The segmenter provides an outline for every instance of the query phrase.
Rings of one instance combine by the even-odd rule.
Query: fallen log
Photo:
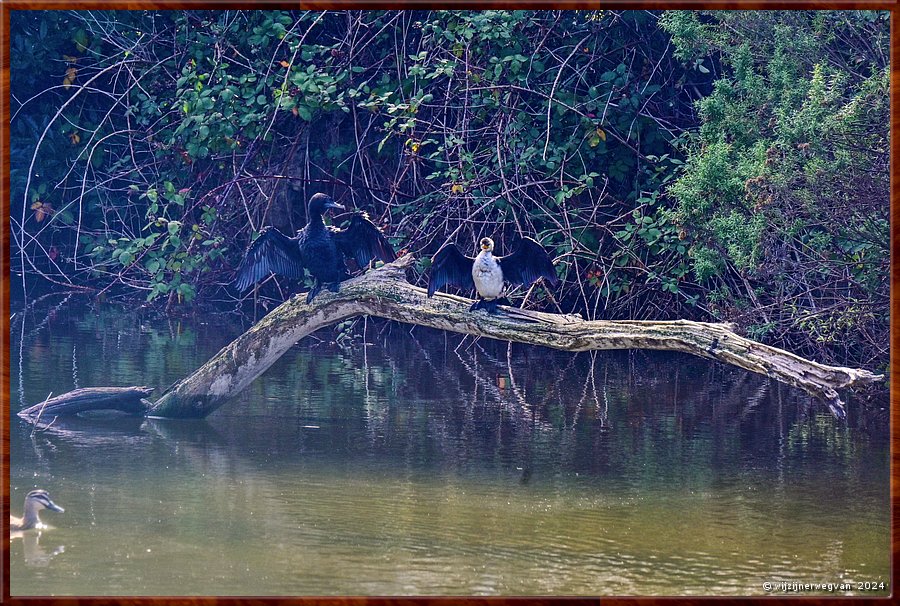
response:
[[[844,418],[844,407],[837,390],[855,387],[882,380],[883,376],[865,370],[823,365],[780,349],[749,340],[736,334],[729,325],[688,321],[586,321],[576,316],[553,314],[502,307],[502,313],[490,315],[483,311],[470,312],[471,299],[440,293],[429,299],[424,289],[408,284],[404,272],[413,262],[412,255],[405,255],[396,261],[342,283],[338,292],[323,291],[310,305],[305,302],[305,295],[293,296],[220,351],[197,371],[171,386],[148,411],[149,416],[184,418],[205,417],[245,388],[300,339],[320,328],[354,316],[369,315],[456,332],[549,347],[573,352],[615,349],[650,349],[678,351],[716,360],[773,378],[822,399],[837,417]]]
[[[18,412],[18,416],[36,424],[41,417],[46,420],[59,416],[75,415],[81,412],[99,410],[116,410],[134,415],[145,415],[152,405],[146,399],[154,390],[150,387],[94,387],[92,388],[80,388],[52,398]]]
[[[440,293],[428,299],[425,290],[407,283],[404,271],[414,262],[411,254],[340,284],[339,292],[322,291],[310,305],[305,302],[305,293],[288,299],[218,353],[195,372],[170,386],[153,405],[145,400],[152,388],[141,387],[78,389],[17,413],[34,424],[40,416],[68,414],[110,408],[152,417],[199,418],[207,416],[245,388],[300,339],[321,328],[354,316],[369,315],[433,328],[575,352],[617,349],[649,349],[678,351],[731,364],[799,388],[825,402],[836,417],[843,418],[846,412],[837,390],[877,382],[884,378],[867,370],[823,365],[771,346],[755,342],[736,334],[730,325],[689,321],[586,321],[576,316],[500,307],[501,313],[490,315],[484,311],[470,312],[471,299]]]

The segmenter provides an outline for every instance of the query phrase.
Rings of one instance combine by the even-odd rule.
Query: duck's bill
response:
[[[57,512],[62,513],[66,510],[53,502],[48,500],[46,504],[46,507],[51,510]]]

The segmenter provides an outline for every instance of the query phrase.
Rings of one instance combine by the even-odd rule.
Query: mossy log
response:
[[[865,370],[822,365],[780,349],[749,340],[734,333],[729,325],[688,321],[587,321],[575,316],[552,314],[501,307],[501,313],[490,315],[484,311],[470,312],[471,299],[440,293],[429,299],[425,290],[407,283],[404,272],[414,260],[410,254],[396,261],[342,283],[338,292],[322,291],[310,305],[305,302],[305,294],[292,297],[220,351],[197,371],[170,387],[147,413],[151,416],[186,418],[205,417],[245,388],[299,340],[318,329],[354,316],[368,315],[456,332],[549,347],[572,352],[615,349],[650,349],[678,351],[716,360],[776,379],[822,399],[837,417],[844,417],[844,407],[836,390],[880,381],[884,377]]]

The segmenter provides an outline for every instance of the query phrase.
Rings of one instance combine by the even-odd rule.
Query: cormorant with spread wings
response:
[[[480,240],[480,252],[473,258],[465,255],[452,243],[446,244],[433,256],[428,285],[428,297],[432,296],[435,291],[449,284],[465,289],[474,289],[481,298],[469,308],[473,310],[484,308],[490,313],[494,312],[499,304],[510,305],[505,296],[504,283],[528,286],[542,277],[555,287],[559,281],[548,253],[539,243],[529,237],[521,238],[515,245],[512,253],[502,257],[493,255],[494,241],[487,237]]]
[[[310,273],[316,282],[306,299],[309,304],[325,285],[334,292],[338,291],[339,283],[350,277],[344,261],[345,257],[354,259],[360,268],[365,268],[371,260],[376,258],[389,263],[397,258],[386,237],[376,225],[370,221],[364,212],[353,216],[348,227],[341,229],[325,225],[322,216],[329,209],[344,209],[328,196],[319,192],[312,196],[308,204],[307,225],[290,238],[274,227],[265,228],[248,249],[237,273],[235,286],[242,291],[273,273],[296,279],[304,278],[304,269]]]

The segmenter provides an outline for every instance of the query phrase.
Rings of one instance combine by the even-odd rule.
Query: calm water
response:
[[[605,595],[764,594],[763,582],[853,583],[890,581],[887,413],[861,410],[852,400],[846,425],[797,391],[721,365],[674,353],[614,352],[575,355],[452,335],[369,320],[363,340],[334,344],[334,330],[321,331],[294,348],[240,397],[201,422],[118,418],[60,420],[37,433],[13,415],[11,426],[12,513],[20,516],[25,492],[44,487],[67,512],[41,516],[54,527],[10,542],[12,595],[530,594]],[[12,324],[12,411],[78,387],[144,384],[161,390],[194,369],[242,330],[222,319],[170,320],[133,311],[62,307],[16,316]]]

